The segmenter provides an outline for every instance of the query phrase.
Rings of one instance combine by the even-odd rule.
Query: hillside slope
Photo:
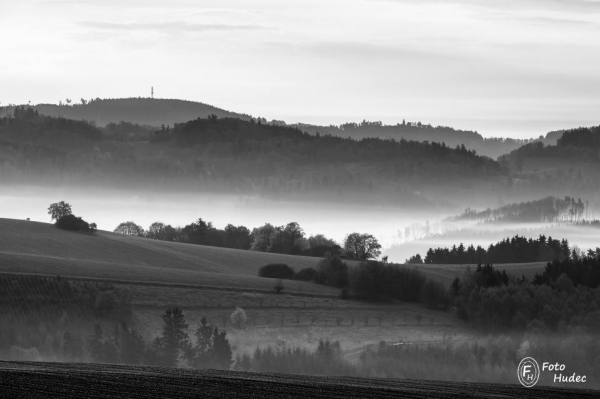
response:
[[[248,115],[227,111],[210,105],[199,102],[171,99],[135,98],[126,98],[122,99],[101,99],[91,100],[83,104],[66,105],[40,104],[31,107],[41,114],[56,117],[63,117],[71,119],[93,121],[99,126],[103,126],[111,122],[117,123],[121,121],[153,126],[172,125],[201,117],[203,118],[213,114],[219,117],[231,117],[249,120]],[[4,107],[0,112],[0,117],[4,114],[11,115],[13,107]]]
[[[274,280],[259,278],[257,274],[260,267],[269,263],[285,263],[297,270],[308,267],[315,267],[320,259],[314,258],[220,248],[153,240],[136,237],[130,237],[102,231],[92,235],[60,230],[50,224],[7,219],[0,219],[0,272],[43,274],[147,282],[158,282],[232,288],[244,288],[250,290],[273,290]],[[314,284],[294,282],[294,286],[300,284],[303,292],[338,295],[338,290]]]

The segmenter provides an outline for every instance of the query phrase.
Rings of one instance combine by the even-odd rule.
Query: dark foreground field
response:
[[[180,369],[91,364],[74,364],[0,361],[0,397],[46,398],[50,397],[73,398],[100,398],[115,397],[138,398],[262,398],[380,398],[395,397],[428,398],[463,397],[526,398],[598,398],[598,391],[540,387],[526,388],[516,385],[465,383],[417,380],[370,379],[350,377],[320,377],[278,374],[264,374],[211,370],[196,371]]]

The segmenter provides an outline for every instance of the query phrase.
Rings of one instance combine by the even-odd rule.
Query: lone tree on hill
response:
[[[51,220],[55,220],[58,221],[61,217],[71,215],[72,213],[71,205],[62,200],[61,202],[49,204],[48,212],[51,216]]]
[[[369,234],[363,234],[354,232],[345,237],[344,244],[344,249],[356,259],[365,260],[372,258],[377,258],[381,253],[381,246],[376,238]]]

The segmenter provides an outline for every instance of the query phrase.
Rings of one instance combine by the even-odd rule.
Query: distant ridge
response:
[[[290,126],[296,127],[311,134],[328,134],[341,137],[350,137],[358,140],[366,138],[376,138],[402,140],[400,139],[422,142],[426,141],[444,143],[452,148],[463,145],[467,148],[474,150],[479,154],[495,159],[500,156],[508,153],[532,141],[508,138],[485,138],[475,131],[461,130],[446,126],[433,126],[419,122],[405,122],[392,125],[385,125],[379,121],[364,121],[360,123],[347,123],[337,126],[319,126],[299,123]]]
[[[122,121],[153,126],[172,125],[189,121],[200,117],[204,118],[212,114],[220,118],[230,117],[248,120],[252,117],[248,115],[227,111],[204,103],[173,99],[131,98],[122,99],[99,99],[87,101],[85,104],[79,103],[71,105],[39,104],[31,107],[43,115],[80,120],[93,121],[99,126],[104,126],[111,122],[117,123]],[[5,107],[2,113],[12,113],[11,107]]]

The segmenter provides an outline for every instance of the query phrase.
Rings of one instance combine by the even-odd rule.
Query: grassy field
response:
[[[5,397],[84,398],[101,398],[116,397],[149,399],[154,398],[277,398],[390,398],[407,397],[414,398],[479,397],[510,398],[597,398],[598,391],[584,389],[544,387],[525,388],[519,385],[453,382],[439,381],[384,379],[349,377],[326,377],[263,373],[255,373],[213,370],[197,370],[99,364],[81,364],[18,362],[0,362],[0,389]]]
[[[60,230],[50,224],[7,219],[0,219],[0,272],[27,273],[149,282],[159,282],[245,289],[273,290],[274,280],[257,277],[258,268],[269,263],[286,263],[297,270],[308,267],[316,267],[319,258],[305,257],[229,249],[160,241],[136,237],[130,237],[102,231],[90,235]],[[338,290],[310,283],[295,283],[295,287],[299,285],[302,292],[326,295],[339,295]]]

